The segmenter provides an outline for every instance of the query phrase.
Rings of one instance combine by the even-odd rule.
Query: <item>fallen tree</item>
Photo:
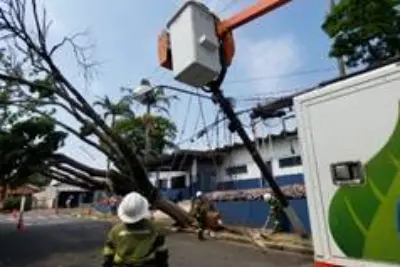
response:
[[[69,50],[75,57],[78,65],[83,71],[83,77],[86,83],[90,80],[92,69],[97,65],[88,57],[89,47],[78,44],[79,39],[86,36],[82,33],[65,37],[54,45],[50,45],[49,39],[51,23],[48,19],[45,7],[39,6],[37,0],[1,0],[0,5],[0,68],[1,92],[4,97],[1,100],[1,107],[10,107],[37,115],[52,121],[55,125],[64,131],[79,138],[83,142],[101,152],[112,162],[114,167],[109,171],[94,168],[76,161],[67,155],[55,152],[46,156],[40,166],[33,171],[38,171],[47,176],[61,181],[90,189],[105,189],[110,188],[117,193],[123,195],[131,191],[137,191],[144,195],[153,205],[179,222],[184,225],[191,221],[190,216],[176,205],[161,196],[160,192],[149,181],[147,173],[137,149],[134,145],[115,132],[112,128],[107,125],[104,119],[82,95],[80,89],[71,81],[54,60],[57,53],[65,53]],[[59,120],[56,115],[61,111],[65,112],[75,119],[78,128]]]

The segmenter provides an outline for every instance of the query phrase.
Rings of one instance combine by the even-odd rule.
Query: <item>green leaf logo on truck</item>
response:
[[[400,244],[399,221],[400,181],[400,114],[394,131],[384,147],[366,164],[365,168],[367,177],[365,185],[358,187],[343,187],[338,190],[332,200],[329,210],[329,225],[333,238],[344,254],[349,257],[378,261],[400,262]]]

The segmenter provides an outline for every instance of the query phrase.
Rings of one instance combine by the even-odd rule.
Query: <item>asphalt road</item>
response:
[[[25,232],[17,232],[14,224],[0,224],[0,238],[1,242],[0,253],[0,266],[15,267],[90,267],[101,267],[101,250],[105,234],[109,226],[108,223],[88,221],[71,221],[71,223],[38,225],[28,226]],[[287,267],[302,266],[311,266],[311,258],[277,252],[261,253],[253,248],[241,245],[210,240],[203,242],[198,242],[193,236],[186,234],[171,234],[168,238],[171,256],[170,266],[191,267],[229,267],[233,266],[248,267],[268,267],[283,266]]]

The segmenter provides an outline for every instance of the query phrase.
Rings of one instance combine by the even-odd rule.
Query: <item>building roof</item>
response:
[[[400,63],[400,57],[395,57],[388,60],[349,74],[345,76],[339,77],[324,81],[320,83],[315,86],[301,90],[293,94],[288,95],[274,101],[270,101],[264,104],[258,104],[253,110],[250,116],[253,119],[260,118],[265,119],[278,117],[282,116],[277,111],[293,106],[293,98],[299,95],[316,90],[331,84],[337,82],[349,79],[353,77],[373,70],[381,67],[395,63]]]
[[[195,159],[201,162],[207,162],[215,164],[221,164],[224,156],[233,150],[240,149],[244,147],[244,143],[237,143],[232,144],[221,147],[221,148],[205,150],[179,150],[170,154],[165,154],[157,158],[150,159],[145,165],[149,171],[163,170],[167,171],[171,171],[184,170],[191,165],[194,159]],[[271,135],[272,140],[284,139],[290,137],[297,137],[297,130],[292,131],[281,131],[280,133]],[[266,136],[261,138],[257,138],[256,141],[251,142],[253,143],[258,142],[259,145],[269,140],[269,135]]]
[[[279,133],[275,134],[267,135],[264,137],[257,138],[255,141],[253,139],[252,143],[254,144],[257,142],[259,146],[260,145],[265,142],[268,142],[270,135],[272,140],[280,140],[285,139],[289,137],[293,137],[296,138],[297,136],[297,129],[292,131],[283,130]],[[226,152],[232,151],[233,150],[242,148],[245,146],[243,142],[239,143],[237,142],[230,145],[227,145],[221,148],[217,149],[217,151]]]
[[[179,150],[172,153],[162,155],[157,158],[153,158],[149,160],[145,163],[146,166],[149,171],[162,170],[174,171],[179,170],[184,170],[191,165],[194,159],[205,162],[214,162],[212,161],[220,162],[223,156],[220,151],[210,150]]]
[[[85,189],[72,185],[71,185],[57,181],[58,180],[52,180],[49,186],[49,187],[53,187],[57,188],[58,191],[68,192],[77,191],[84,192],[89,190]]]

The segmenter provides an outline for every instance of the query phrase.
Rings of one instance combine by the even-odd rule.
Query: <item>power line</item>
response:
[[[248,95],[243,95],[235,97],[235,99],[239,100],[239,101],[251,99],[255,99],[259,98],[259,100],[267,100],[269,99],[274,100],[278,100],[287,95],[289,95],[295,93],[301,93],[302,91],[306,91],[310,88],[298,87],[294,88],[287,89],[274,91],[268,94],[262,95],[264,94],[252,94],[252,97],[248,98]]]
[[[182,171],[181,170],[183,167],[185,161],[190,149],[193,142],[192,142],[186,150],[186,152],[183,157],[180,165],[178,169],[178,171]],[[200,121],[201,115],[199,111],[199,113],[194,127],[194,131],[196,131],[199,123]]]
[[[180,6],[181,4],[179,0],[171,0],[175,6]]]
[[[252,77],[247,79],[228,81],[223,84],[238,84],[242,83],[255,82],[268,80],[286,78],[290,77],[307,75],[311,74],[322,73],[337,71],[336,68],[330,67],[332,68],[318,69],[308,70],[289,73],[282,75],[274,75],[266,76]]]
[[[205,132],[210,130],[219,125],[219,123],[227,121],[229,119],[225,116],[222,118],[217,120],[196,132],[192,135],[185,139],[179,142],[178,145],[188,142],[194,142],[195,139],[198,139],[202,137],[205,133]],[[238,117],[239,116],[250,112],[254,109],[252,108],[248,108],[239,111],[235,113]]]
[[[239,2],[238,0],[230,0],[226,5],[222,7],[220,11],[217,12],[220,14],[221,14],[226,11],[233,7],[233,6]]]
[[[189,116],[189,112],[192,101],[192,95],[189,96],[188,104],[186,110],[184,119],[180,133],[179,140],[181,140],[185,132],[188,119]]]
[[[211,157],[214,167],[215,174],[218,181],[218,166],[217,161],[213,152],[212,146],[209,134],[209,131],[206,131],[205,136],[206,134],[206,140],[208,148],[211,152]],[[199,96],[198,98],[199,105],[200,109],[200,112],[202,117],[203,127],[206,127],[206,121],[203,107],[202,102],[202,100]],[[218,125],[217,126],[218,128]]]

